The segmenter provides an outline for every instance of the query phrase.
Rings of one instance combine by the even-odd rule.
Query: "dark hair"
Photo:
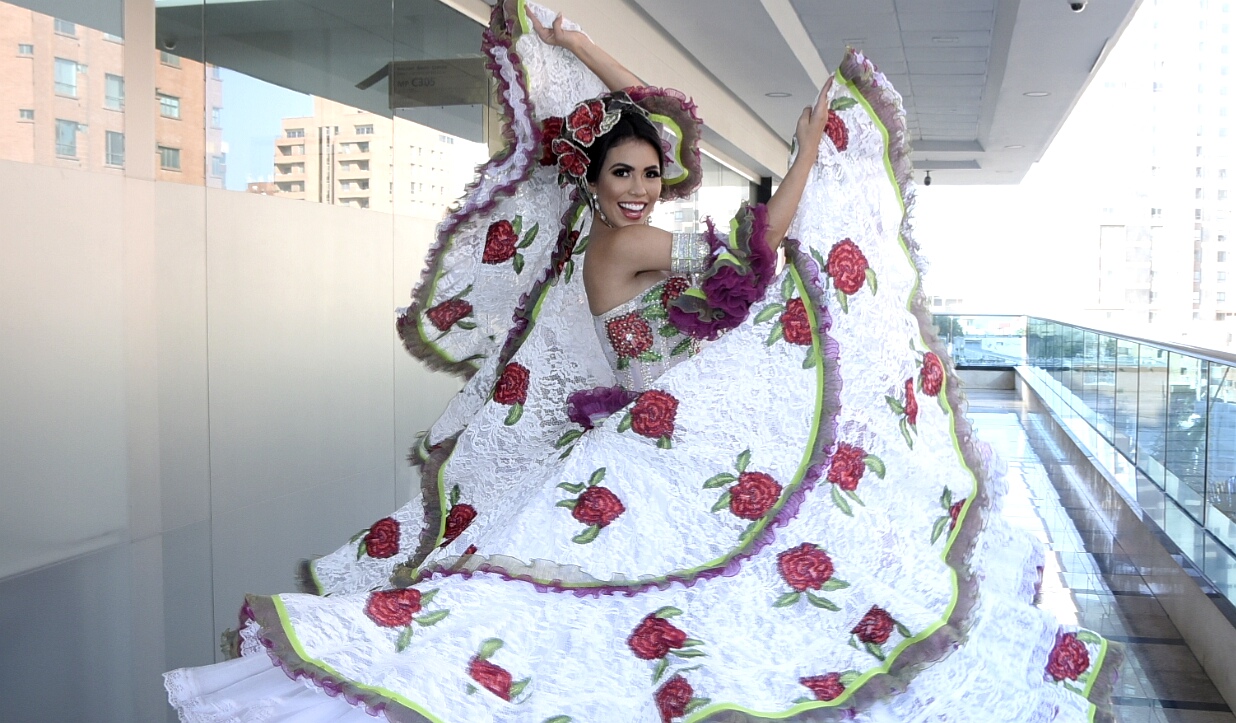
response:
[[[619,120],[610,131],[597,138],[592,145],[585,149],[589,160],[586,180],[590,183],[598,183],[602,165],[610,149],[633,138],[645,141],[653,147],[657,155],[659,167],[664,171],[664,156],[661,144],[661,139],[654,125],[645,117],[637,113],[623,112]]]

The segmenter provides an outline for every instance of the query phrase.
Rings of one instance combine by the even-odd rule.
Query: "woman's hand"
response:
[[[534,12],[527,13],[539,38],[545,43],[552,46],[561,47],[574,52],[580,39],[586,38],[582,32],[565,29],[563,25],[563,16],[559,12],[550,28],[544,26]]]
[[[798,158],[809,164],[813,164],[817,158],[819,148],[828,118],[830,101],[829,96],[834,77],[830,76],[820,94],[815,106],[805,108],[799,118],[794,136],[798,149]]]

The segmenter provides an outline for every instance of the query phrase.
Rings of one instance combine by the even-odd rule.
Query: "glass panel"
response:
[[[1097,341],[1099,354],[1095,384],[1097,425],[1099,433],[1110,442],[1115,443],[1114,433],[1116,421],[1115,407],[1116,401],[1116,371],[1117,341],[1114,337],[1099,336]]]
[[[1117,448],[1136,463],[1138,412],[1139,344],[1119,338],[1116,342],[1115,402],[1114,443]]]
[[[1165,466],[1167,403],[1167,352],[1143,344],[1140,348],[1140,362],[1138,392],[1138,466],[1148,477],[1161,487],[1165,485]]]
[[[1210,397],[1208,414],[1207,499],[1206,526],[1213,534],[1230,549],[1236,549],[1236,369],[1227,365],[1211,364],[1209,368],[1209,387]]]
[[[1178,502],[1182,509],[1200,523],[1203,518],[1207,408],[1207,376],[1206,363],[1193,357],[1172,352],[1168,356],[1168,398],[1165,440],[1167,469],[1165,475],[1165,488],[1169,496]]]

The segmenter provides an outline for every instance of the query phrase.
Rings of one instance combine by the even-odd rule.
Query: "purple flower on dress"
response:
[[[567,398],[568,417],[572,422],[580,425],[586,430],[592,429],[595,424],[630,404],[638,395],[619,386],[613,387],[597,387],[592,389],[576,391]]]

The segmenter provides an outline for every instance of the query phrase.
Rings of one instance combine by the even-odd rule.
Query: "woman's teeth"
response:
[[[623,211],[624,215],[630,218],[639,218],[646,207],[646,204],[640,203],[619,203],[618,206]]]

